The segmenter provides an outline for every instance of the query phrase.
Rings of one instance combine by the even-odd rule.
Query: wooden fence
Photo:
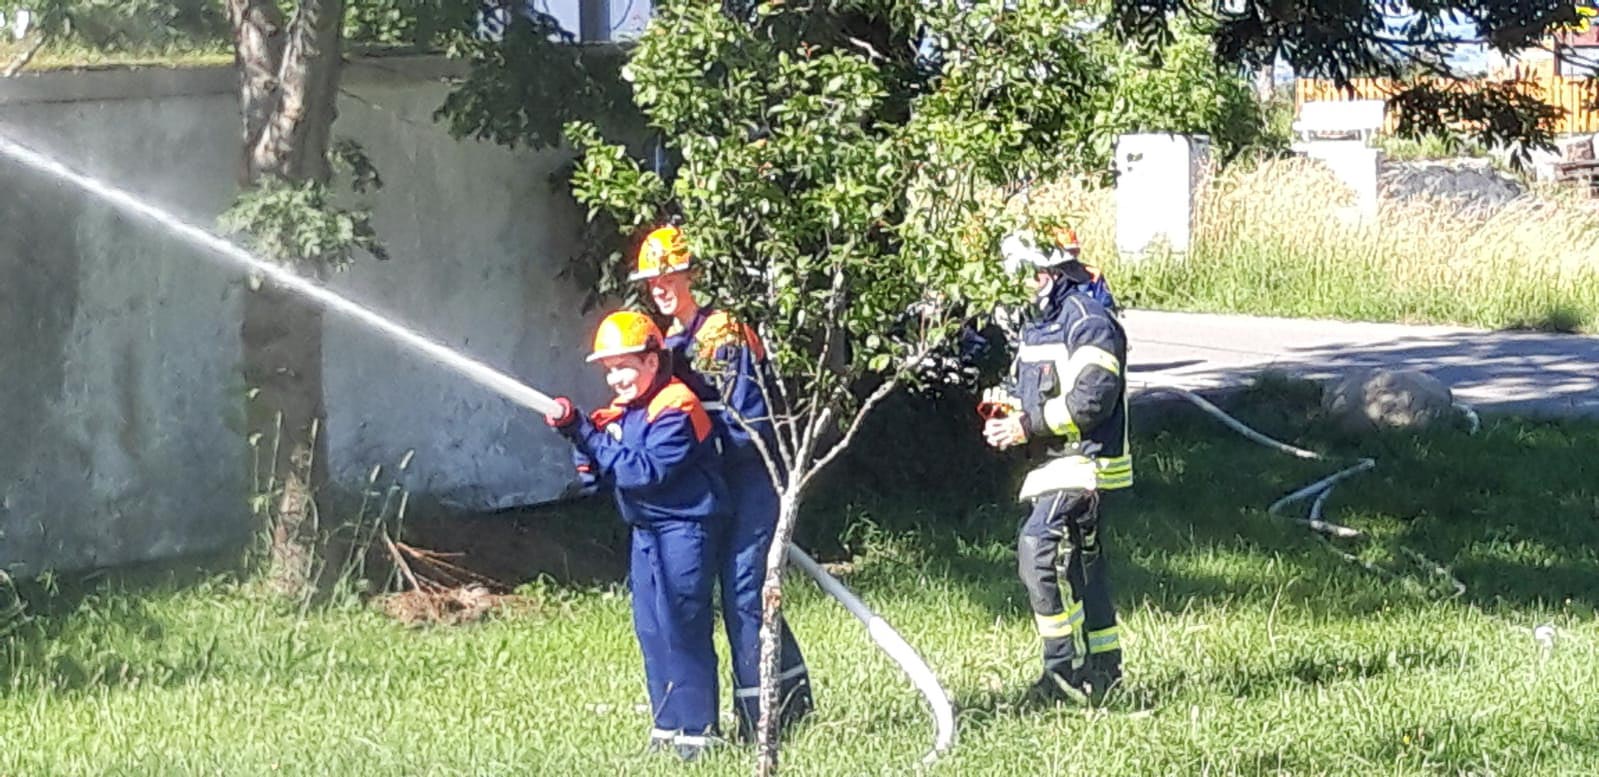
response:
[[[1567,79],[1555,74],[1552,66],[1513,74],[1527,79],[1529,88],[1543,101],[1567,111],[1557,125],[1556,134],[1576,134],[1599,133],[1599,83],[1599,79]],[[1385,79],[1355,79],[1353,95],[1342,90],[1325,80],[1299,79],[1295,87],[1295,109],[1307,101],[1338,101],[1354,99],[1386,99],[1398,89],[1394,83]],[[1386,116],[1384,133],[1392,133],[1397,125],[1397,116],[1390,110]]]

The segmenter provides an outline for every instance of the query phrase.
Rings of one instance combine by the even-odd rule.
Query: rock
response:
[[[1331,419],[1348,433],[1364,433],[1380,428],[1422,429],[1454,417],[1452,390],[1439,380],[1423,372],[1369,369],[1348,373],[1333,384],[1323,395],[1323,408]]]
[[[1580,136],[1561,140],[1556,143],[1562,161],[1570,162],[1595,161],[1595,142],[1593,136]]]
[[[1495,169],[1487,159],[1462,159],[1438,162],[1393,163],[1385,165],[1379,181],[1380,195],[1386,199],[1399,200],[1422,197],[1453,202],[1462,209],[1501,207],[1525,194],[1525,187],[1514,178]]]

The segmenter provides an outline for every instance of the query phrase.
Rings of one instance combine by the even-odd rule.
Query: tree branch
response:
[[[782,376],[769,366],[771,383],[775,384],[784,402],[782,410],[773,401],[772,392],[767,384],[767,380],[757,379],[756,383],[768,410],[774,433],[778,457],[784,465],[785,471],[792,471],[793,457],[797,447],[793,430],[792,410],[787,401],[787,397],[782,386]],[[776,486],[780,481],[774,473],[773,481]]]
[[[780,492],[786,489],[786,483],[779,475],[776,459],[763,438],[753,426],[731,404],[724,407],[742,429],[746,431],[754,442],[775,488]],[[775,416],[772,422],[775,429]]]
[[[0,78],[12,78],[22,71],[46,45],[50,39],[49,35],[40,33],[25,50],[18,53],[0,74]]]
[[[810,462],[822,429],[831,418],[831,412],[823,398],[833,390],[829,366],[834,344],[839,336],[839,320],[842,296],[846,278],[843,262],[839,261],[836,252],[829,241],[828,254],[834,260],[830,293],[826,307],[826,321],[823,327],[823,346],[814,376],[809,401],[810,408],[822,407],[823,411],[813,414],[806,426],[798,459],[806,464]],[[846,251],[853,246],[852,242],[845,245]],[[848,393],[847,383],[843,390]]]
[[[793,421],[795,408],[780,371],[773,367],[772,372],[772,382],[782,401],[783,413],[788,422],[786,431],[777,421],[778,411],[777,406],[771,403],[770,393],[763,382],[760,387],[774,417],[774,431],[778,435],[779,451],[783,456],[789,472],[793,471],[793,457],[798,449],[798,440]],[[769,282],[765,284],[768,308],[773,311],[778,310],[776,285]],[[771,338],[769,330],[760,333],[764,343],[777,342]],[[763,322],[760,328],[767,328]]]
[[[897,375],[877,388],[862,405],[852,421],[843,439],[809,469],[798,484],[794,486],[796,495],[801,491],[841,453],[849,447],[862,425],[863,421],[871,410],[898,387],[901,378]],[[926,356],[925,352],[920,356]]]
[[[807,400],[810,408],[814,408],[822,404],[821,400],[830,385],[828,365],[832,357],[834,344],[838,335],[837,318],[837,299],[843,276],[842,269],[835,266],[833,283],[826,309],[826,320],[822,329],[823,339],[822,348],[813,374],[810,394]],[[806,435],[814,435],[815,429],[813,424],[807,424]]]

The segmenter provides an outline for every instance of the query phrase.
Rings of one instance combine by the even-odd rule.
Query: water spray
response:
[[[327,309],[355,320],[428,357],[521,406],[546,415],[558,414],[562,409],[552,398],[477,360],[462,354],[344,297],[311,280],[284,267],[261,259],[236,244],[141,201],[127,192],[76,172],[52,159],[0,136],[0,152],[38,171],[68,182],[126,211],[146,218],[252,273],[257,273],[290,290],[313,300]]]
[[[234,243],[142,201],[126,191],[77,172],[48,157],[0,136],[0,153],[35,170],[67,182],[127,212],[139,215],[208,250],[246,271],[266,276],[276,283],[380,333],[527,409],[546,415],[559,415],[564,409],[553,398],[492,367],[441,344],[284,267],[265,261]],[[866,626],[870,638],[905,672],[931,705],[935,726],[935,743],[926,760],[933,760],[953,744],[955,727],[952,703],[932,671],[900,634],[797,546],[790,543],[788,557],[817,582],[819,586]]]

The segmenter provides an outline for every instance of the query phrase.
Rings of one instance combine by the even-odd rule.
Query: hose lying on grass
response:
[[[1314,532],[1327,548],[1344,559],[1378,575],[1395,579],[1397,575],[1332,544],[1327,538],[1354,539],[1366,536],[1359,530],[1326,521],[1322,518],[1324,505],[1338,484],[1355,475],[1375,468],[1376,460],[1369,458],[1359,458],[1355,463],[1292,492],[1277,500],[1266,509],[1269,516],[1280,517],[1280,511],[1290,505],[1313,497],[1305,517],[1291,519]],[[1181,397],[1248,439],[1266,447],[1303,459],[1322,461],[1335,461],[1331,457],[1281,442],[1252,429],[1191,390],[1171,385],[1144,384],[1141,391],[1144,395],[1165,393]],[[1399,546],[1401,551],[1432,574],[1451,584],[1457,597],[1466,593],[1466,586],[1445,568],[1409,547]],[[1480,429],[1480,419],[1471,406],[1456,402],[1453,407],[1469,420],[1472,435]]]
[[[923,763],[931,763],[953,745],[955,733],[954,709],[949,697],[930,668],[910,645],[882,618],[870,610],[863,602],[796,545],[791,544],[788,551],[790,560],[816,581],[818,585],[865,625],[869,636],[891,659],[901,666],[916,687],[928,701],[933,713],[935,733],[933,749],[924,757]]]

